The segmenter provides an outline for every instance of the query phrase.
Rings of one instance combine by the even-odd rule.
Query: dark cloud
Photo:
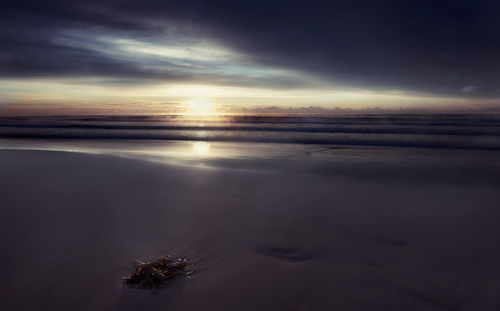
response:
[[[258,85],[257,79],[222,73],[198,72],[173,66],[168,70],[146,69],[138,63],[118,58],[80,46],[64,46],[54,41],[54,35],[66,29],[82,29],[96,36],[102,33],[111,33],[117,36],[145,41],[156,42],[167,36],[210,38],[243,53],[254,64],[302,71],[307,82],[307,75],[317,76],[335,85],[375,89],[396,90],[462,97],[496,97],[500,94],[500,5],[498,1],[444,1],[434,0],[404,1],[400,0],[378,1],[247,1],[129,1],[18,1],[2,3],[0,42],[0,67],[2,76],[61,75],[84,75],[107,76],[136,79],[207,80],[217,83]],[[261,80],[272,85],[296,87],[300,84],[298,80],[267,77]]]

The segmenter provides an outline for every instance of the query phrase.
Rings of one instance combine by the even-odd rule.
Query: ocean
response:
[[[375,146],[460,149],[500,150],[500,116],[496,115],[364,115],[342,116],[287,116],[279,115],[257,116],[177,116],[66,116],[22,117],[0,117],[0,138],[47,139],[140,140],[185,141],[273,143],[360,146]]]

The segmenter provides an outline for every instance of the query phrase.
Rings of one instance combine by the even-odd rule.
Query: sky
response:
[[[284,109],[288,111],[312,112],[334,109],[383,109],[404,111],[414,109],[442,109],[451,111],[463,109],[500,109],[500,1],[381,0],[309,1],[221,1],[158,0],[40,1],[7,0],[0,3],[0,113],[89,113],[103,111],[110,113],[181,113],[187,111],[205,113]]]

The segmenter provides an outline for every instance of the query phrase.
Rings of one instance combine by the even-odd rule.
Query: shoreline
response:
[[[233,171],[287,174],[303,174],[316,176],[346,178],[377,182],[448,184],[469,186],[474,185],[492,187],[500,187],[500,152],[489,150],[465,150],[371,147],[286,144],[220,142],[176,141],[165,142],[152,140],[146,141],[137,140],[117,141],[88,140],[84,141],[66,140],[49,141],[45,140],[20,140],[0,139],[0,151],[29,151],[66,152],[79,154],[100,155],[140,161],[174,167],[217,169]]]

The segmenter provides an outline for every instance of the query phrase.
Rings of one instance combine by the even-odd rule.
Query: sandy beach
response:
[[[0,227],[2,239],[0,244],[1,310],[373,310],[498,310],[500,281],[499,183],[495,166],[491,171],[472,169],[465,162],[460,170],[451,166],[433,174],[449,174],[432,182],[415,179],[401,163],[395,163],[392,171],[384,166],[387,176],[379,176],[378,165],[367,163],[335,175],[335,164],[313,170],[298,160],[286,162],[270,159],[237,169],[222,168],[221,160],[217,165],[174,165],[107,155],[45,151],[1,150],[0,155]],[[194,266],[194,274],[188,278],[179,278],[155,293],[129,289],[122,282],[134,260],[154,259],[169,254],[189,257]],[[254,169],[260,165],[272,166],[272,161],[279,170]],[[425,163],[416,171],[425,176]]]

